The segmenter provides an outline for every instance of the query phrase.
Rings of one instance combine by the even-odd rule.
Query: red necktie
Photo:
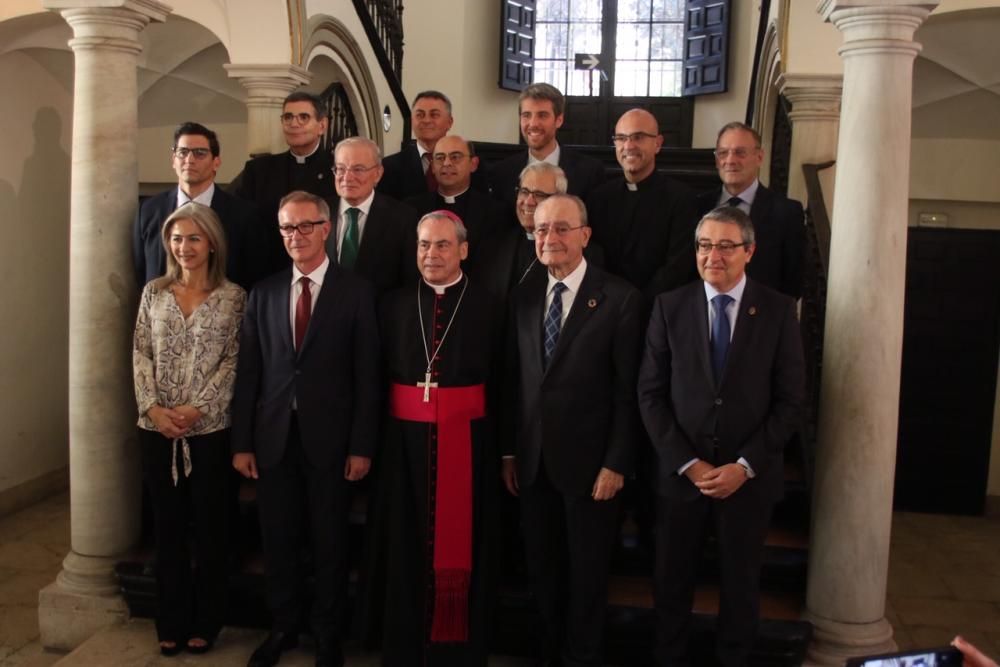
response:
[[[438,184],[434,175],[431,162],[432,158],[431,154],[428,152],[423,154],[423,157],[426,163],[425,175],[428,191],[436,193],[438,190]]]
[[[295,315],[295,329],[294,334],[296,351],[300,349],[309,323],[311,313],[312,303],[310,288],[310,279],[303,275],[299,280],[302,290],[296,304]]]

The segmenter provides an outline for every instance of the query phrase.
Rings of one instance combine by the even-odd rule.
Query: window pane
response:
[[[571,51],[564,57],[571,58],[578,53],[588,53],[595,54],[601,52],[601,24],[597,23],[575,23],[571,25]]]
[[[536,21],[553,20],[567,20],[569,15],[568,8],[568,0],[537,0],[536,7]]]
[[[682,58],[684,33],[682,24],[653,24],[652,28],[650,57],[654,59],[673,59],[678,60]]]
[[[535,59],[566,59],[568,51],[568,26],[564,23],[538,23],[536,26]]]
[[[569,89],[564,94],[578,96],[598,96],[600,92],[599,88],[600,84],[601,75],[599,71],[595,71],[577,70],[573,69],[570,73],[569,78]]]
[[[682,87],[681,63],[677,61],[671,62],[650,62],[650,70],[649,96],[677,97],[681,95]]]
[[[637,20],[648,21],[650,16],[650,0],[618,0],[618,21],[633,21]]]
[[[684,4],[684,0],[653,0],[653,20],[677,20],[679,21],[683,19]]]
[[[614,95],[619,96],[647,96],[647,80],[649,63],[645,61],[629,61],[617,60],[615,68],[615,86]]]
[[[617,28],[616,45],[616,53],[618,58],[627,59],[649,59],[649,23],[619,23]]]
[[[570,14],[571,20],[578,21],[582,20],[593,21],[600,21],[602,17],[603,4],[602,0],[570,0]]]
[[[554,86],[560,90],[565,90],[568,67],[566,61],[562,60],[550,61],[543,61],[535,60],[535,66],[534,77],[533,81],[539,83],[548,83]]]

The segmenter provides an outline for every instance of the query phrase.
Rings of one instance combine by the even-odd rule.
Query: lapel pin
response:
[[[597,305],[597,300],[593,298],[590,298],[587,303],[588,307],[594,309]]]
[[[321,180],[322,180],[324,176],[322,172],[321,172],[317,174],[317,178]]]
[[[749,315],[753,316],[757,314],[757,310],[755,306],[751,306],[748,311]]]

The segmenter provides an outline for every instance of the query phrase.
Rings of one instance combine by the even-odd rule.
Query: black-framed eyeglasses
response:
[[[566,223],[555,223],[550,225],[548,224],[536,225],[533,231],[535,238],[543,238],[547,236],[551,233],[559,237],[566,236],[569,232],[583,228],[585,225],[572,226]]]
[[[186,159],[189,155],[193,155],[197,159],[204,159],[212,155],[210,148],[200,148],[175,147],[171,150],[174,156],[182,160]]]
[[[336,165],[332,170],[336,177],[341,177],[350,174],[356,178],[362,177],[365,173],[378,167],[379,165],[375,164],[367,167],[359,165],[354,165],[349,167],[344,165]]]
[[[740,147],[739,148],[729,149],[717,149],[713,152],[716,158],[722,160],[732,155],[737,158],[743,159],[759,149],[758,147],[752,148]]]
[[[315,226],[325,224],[325,220],[307,221],[296,224],[279,224],[279,231],[281,235],[286,238],[292,238],[297,230],[301,235],[306,236],[312,234]]]
[[[315,117],[311,114],[306,112],[293,113],[289,112],[285,112],[280,115],[281,122],[287,125],[295,121],[303,125],[311,121]]]
[[[535,200],[537,204],[552,196],[557,193],[551,193],[537,190],[533,190],[515,185],[514,191],[516,196],[527,198],[528,196],[532,196]]]
[[[433,159],[436,163],[443,164],[447,159],[453,163],[457,163],[469,156],[468,155],[460,152],[453,152],[449,153],[437,153],[433,155]]]
[[[738,248],[744,248],[749,246],[749,243],[736,243],[729,241],[722,241],[714,244],[708,241],[697,241],[695,245],[698,253],[702,255],[706,255],[710,254],[714,247],[722,256],[732,256]]]
[[[658,135],[656,135],[645,132],[640,131],[626,134],[614,134],[611,138],[613,143],[618,144],[628,141],[635,143],[637,143],[645,139],[654,138]]]

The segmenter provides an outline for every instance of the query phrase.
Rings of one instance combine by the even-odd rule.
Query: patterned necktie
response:
[[[425,169],[424,169],[427,188],[429,192],[438,192],[438,184],[435,177],[431,163],[432,157],[431,153],[428,152],[423,154],[423,160],[425,163]]]
[[[296,304],[295,315],[295,329],[294,333],[295,343],[295,349],[300,350],[310,320],[312,305],[312,301],[310,287],[310,279],[303,275],[299,280],[302,290]]]
[[[340,263],[342,267],[348,270],[353,270],[357,257],[359,249],[359,235],[358,222],[360,209],[352,207],[345,210],[345,217],[347,221],[347,226],[342,243],[340,258]]]
[[[731,329],[726,307],[735,300],[731,297],[720,293],[711,300],[713,311],[712,336],[711,345],[713,373],[717,383],[721,378],[726,362],[730,341]]]
[[[543,327],[544,333],[544,356],[545,366],[547,367],[556,346],[560,333],[562,322],[562,294],[567,288],[563,283],[558,282],[553,286],[552,293],[552,301],[549,307],[545,318]]]

